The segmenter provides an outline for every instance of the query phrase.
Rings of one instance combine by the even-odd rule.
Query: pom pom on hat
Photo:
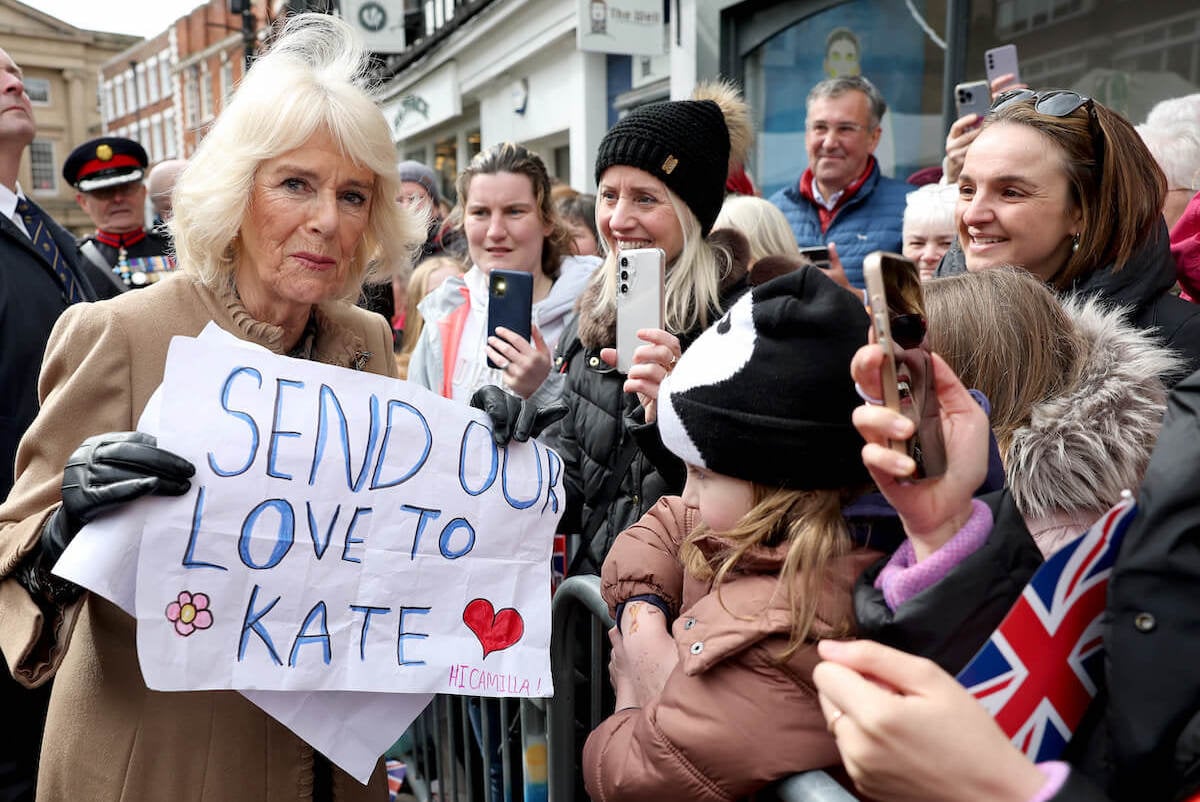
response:
[[[807,265],[753,288],[691,345],[662,385],[658,402],[658,425],[664,445],[685,462],[729,476],[771,486],[806,489],[847,487],[871,481],[860,459],[863,441],[851,423],[851,412],[861,403],[850,375],[850,362],[855,352],[866,343],[869,317],[860,300],[833,282],[818,269]]]

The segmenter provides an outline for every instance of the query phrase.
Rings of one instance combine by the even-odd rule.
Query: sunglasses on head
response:
[[[926,320],[922,314],[901,314],[891,316],[889,321],[892,338],[900,347],[906,350],[916,348],[920,346],[925,337],[927,328]]]
[[[1095,160],[1098,165],[1103,163],[1103,139],[1093,99],[1073,91],[1057,89],[1038,92],[1030,89],[1014,89],[1003,92],[995,98],[988,113],[994,113],[1012,105],[1032,100],[1034,109],[1037,113],[1056,118],[1068,117],[1081,107],[1086,107],[1090,133],[1095,154]]]

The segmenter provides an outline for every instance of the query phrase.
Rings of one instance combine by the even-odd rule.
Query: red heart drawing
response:
[[[484,659],[492,652],[502,650],[514,645],[524,634],[524,623],[520,614],[515,608],[505,608],[496,612],[490,600],[478,598],[468,603],[463,612],[463,620],[466,625],[475,635],[482,645]]]

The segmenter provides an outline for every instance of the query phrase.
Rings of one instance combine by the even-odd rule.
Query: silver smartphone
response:
[[[663,328],[664,308],[665,252],[657,248],[621,250],[617,257],[617,295],[616,300],[617,322],[617,370],[627,374],[632,365],[634,352],[643,343],[636,335],[640,329]]]
[[[1010,73],[1013,77],[1011,83],[1020,83],[1019,67],[1016,46],[1012,44],[1008,44],[986,50],[984,55],[985,65],[985,71],[989,84],[997,78]]]
[[[982,80],[956,84],[954,92],[954,98],[957,118],[961,118],[969,114],[978,114],[981,118],[989,112],[991,101],[989,82]]]

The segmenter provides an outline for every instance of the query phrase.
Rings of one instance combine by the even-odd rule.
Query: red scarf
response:
[[[96,240],[103,244],[119,249],[123,247],[127,248],[146,238],[146,231],[140,228],[134,231],[122,233],[113,233],[98,229],[96,232]]]
[[[799,183],[799,193],[817,208],[822,232],[825,233],[842,207],[852,198],[867,180],[876,164],[874,156],[869,156],[863,173],[853,182],[845,188],[832,210],[828,209],[817,200],[813,188],[814,179],[811,167],[807,168],[801,177]]]

